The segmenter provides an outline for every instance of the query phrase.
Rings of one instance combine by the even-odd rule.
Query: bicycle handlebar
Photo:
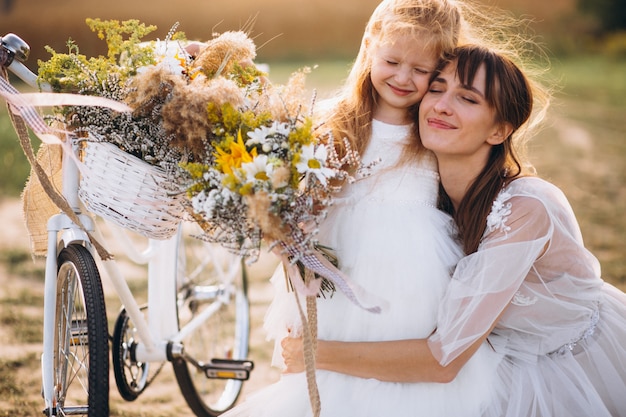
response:
[[[30,51],[29,45],[17,35],[10,33],[0,38],[0,65],[5,67],[27,84],[33,87],[38,87],[43,91],[51,91],[50,86],[46,83],[38,83],[38,76],[30,70],[24,63],[28,58]]]

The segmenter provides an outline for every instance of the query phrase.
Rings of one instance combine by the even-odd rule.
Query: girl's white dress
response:
[[[483,415],[493,417],[626,417],[626,294],[602,281],[599,262],[585,247],[575,216],[565,196],[556,186],[538,178],[519,178],[503,189],[494,203],[483,239],[478,251],[460,261],[441,304],[437,331],[429,340],[429,345],[442,364],[447,363],[485,332],[504,310],[489,340],[497,352],[505,355],[498,367],[498,376],[493,387],[496,398]]]
[[[409,132],[409,126],[396,126],[374,121],[372,140],[362,160],[365,164],[381,158],[368,175],[345,187],[338,197],[322,227],[319,236],[320,243],[334,249],[340,263],[340,269],[368,293],[377,297],[386,306],[381,314],[371,313],[355,305],[339,290],[332,297],[318,298],[318,339],[348,341],[374,341],[419,338],[427,338],[435,329],[438,310],[452,271],[462,254],[457,244],[451,237],[453,228],[449,217],[435,208],[439,181],[435,157],[428,153],[419,162],[398,166]],[[432,383],[392,383],[354,377],[328,371],[317,371],[317,380],[321,401],[321,417],[385,417],[476,417],[491,401],[493,381],[499,357],[486,343],[469,362],[454,381],[448,384]],[[303,373],[284,375],[276,383],[252,394],[224,416],[306,417],[312,415],[305,377]],[[298,328],[300,321],[294,294],[287,290],[281,266],[272,279],[276,295],[266,317],[265,327],[270,337],[277,341],[273,364],[282,366],[279,342],[287,333],[287,327]]]

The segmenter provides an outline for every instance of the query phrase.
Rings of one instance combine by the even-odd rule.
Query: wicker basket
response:
[[[163,170],[147,163],[123,151],[113,144],[101,142],[87,142],[83,160],[86,170],[82,173],[79,191],[79,197],[90,211],[120,226],[152,239],[166,239],[174,235],[182,218],[183,206],[180,194],[173,195],[168,190],[168,179]]]

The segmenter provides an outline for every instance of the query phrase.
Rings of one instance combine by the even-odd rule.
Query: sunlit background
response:
[[[539,174],[561,187],[568,196],[580,221],[587,246],[601,261],[605,279],[626,291],[626,92],[626,0],[484,0],[490,4],[508,10],[515,16],[532,20],[531,28],[545,48],[551,61],[550,79],[558,89],[546,126],[531,144],[531,155]],[[307,87],[327,93],[339,86],[357,52],[364,26],[379,0],[0,0],[0,36],[14,32],[29,43],[31,52],[27,65],[36,72],[38,61],[50,58],[44,48],[47,44],[59,52],[67,52],[66,43],[70,37],[87,57],[106,53],[106,45],[85,24],[85,18],[137,20],[159,27],[150,38],[163,38],[176,22],[189,40],[209,40],[214,32],[243,29],[250,33],[258,48],[258,61],[269,65],[271,79],[283,83],[291,72],[305,66],[317,66],[307,79]],[[19,245],[26,230],[21,221],[19,197],[30,170],[4,110],[0,110],[0,213],[3,230],[0,240],[0,338],[10,341],[0,352],[0,416],[30,416],[40,412],[41,399],[38,390],[38,352],[40,344],[41,312],[34,308],[41,304],[41,265],[32,263],[28,247]],[[154,397],[126,406],[112,395],[113,415],[132,416],[189,415],[175,387],[159,391]],[[251,352],[261,364],[269,358],[262,334],[254,338]],[[253,322],[259,328],[264,309],[260,301],[253,311],[258,315]],[[260,369],[254,378],[263,376]]]
[[[212,33],[249,27],[259,48],[259,58],[265,60],[351,58],[357,49],[365,22],[377,4],[378,0],[235,0],[107,0],[1,0],[0,28],[5,32],[15,32],[27,39],[32,49],[33,66],[38,59],[47,57],[43,47],[48,44],[58,51],[63,51],[68,38],[74,39],[86,56],[105,52],[103,43],[92,34],[84,23],[86,17],[117,20],[138,19],[145,23],[155,25],[159,28],[155,36],[164,37],[174,23],[180,22],[179,30],[184,31],[189,39],[207,40]],[[533,19],[532,26],[554,53],[559,55],[589,52],[623,55],[626,48],[626,40],[623,32],[626,25],[626,4],[621,0],[483,0],[483,2],[510,11],[516,16]]]

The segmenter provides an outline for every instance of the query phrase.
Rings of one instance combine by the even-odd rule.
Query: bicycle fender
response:
[[[78,243],[85,246],[90,249],[91,246],[89,236],[83,230],[77,229],[67,229],[62,232],[59,242],[58,247],[59,252],[63,248],[67,247],[73,243]]]

